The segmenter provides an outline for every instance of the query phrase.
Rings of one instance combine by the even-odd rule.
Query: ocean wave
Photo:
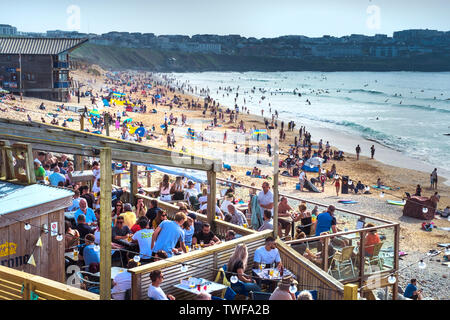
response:
[[[357,89],[350,89],[348,90],[351,94],[351,92],[360,92],[372,94],[381,95],[389,95],[385,93],[380,91],[373,90]]]

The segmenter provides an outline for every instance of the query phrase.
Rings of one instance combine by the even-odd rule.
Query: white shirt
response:
[[[192,196],[197,196],[198,194],[197,190],[195,189],[191,189],[187,188],[189,189],[185,189],[185,195],[186,199],[188,199]]]
[[[254,257],[254,262],[259,263],[268,264],[277,263],[281,261],[280,255],[278,249],[272,249],[269,251],[266,250],[265,246],[262,246],[255,250]]]
[[[94,243],[96,244],[100,244],[100,232],[99,230],[95,230],[94,234],[95,238]]]
[[[261,190],[258,195],[258,200],[259,204],[266,205],[273,203],[273,195],[271,191],[269,190],[265,195],[263,190]],[[262,217],[265,209],[261,207],[261,215]],[[271,210],[271,211],[273,215],[273,207]]]
[[[153,299],[156,300],[169,300],[163,291],[160,287],[155,287],[152,285],[150,285],[148,289],[148,297]]]
[[[203,204],[200,208],[200,210],[206,210],[207,208],[207,203]],[[215,206],[215,213],[219,213],[221,212],[220,208],[216,205]]]
[[[269,230],[273,230],[273,219],[269,219],[271,220],[265,220],[261,226],[258,230],[258,231]]]
[[[132,238],[133,240],[137,240],[139,245],[140,253],[140,258],[145,259],[150,259],[152,254],[151,244],[151,240],[154,230],[152,229],[141,229],[134,234]]]
[[[208,198],[208,196],[202,196],[200,197],[199,198],[199,202],[202,203],[206,203]]]
[[[306,175],[304,171],[302,171],[299,176],[299,180],[302,181],[306,180],[305,179],[305,175]]]
[[[120,272],[122,273],[118,273],[114,279],[114,282],[117,284],[112,288],[111,293],[112,298],[116,300],[124,300],[125,298],[125,291],[132,288],[131,287],[132,275],[128,272]]]

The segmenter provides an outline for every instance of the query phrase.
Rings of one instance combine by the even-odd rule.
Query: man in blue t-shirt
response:
[[[62,182],[64,186],[66,179],[64,175],[60,173],[60,170],[58,166],[55,166],[53,170],[53,173],[48,176],[49,181],[52,186],[58,186],[60,182]]]
[[[409,298],[415,300],[422,300],[422,290],[418,290],[416,284],[417,286],[417,282],[416,279],[411,279],[411,281],[406,288],[404,292],[404,297]]]
[[[97,219],[94,212],[91,208],[88,207],[87,202],[84,198],[81,198],[79,202],[79,208],[74,214],[74,218],[76,222],[77,220],[77,219],[80,214],[84,214],[86,218],[86,223],[90,225],[91,224],[96,221],[97,221]]]
[[[94,242],[96,237],[92,234],[87,234],[85,238],[85,241],[86,245],[80,254],[82,257],[86,266],[90,266],[93,263],[100,263],[100,250],[95,251],[95,246]]]
[[[173,250],[176,246],[178,241],[180,241],[181,247],[184,253],[186,249],[184,241],[184,233],[181,227],[187,219],[186,215],[182,212],[178,212],[175,216],[174,221],[169,220],[165,220],[161,222],[154,232],[152,238],[152,242],[151,246],[153,256],[158,250],[163,250],[167,253],[168,257],[172,257]]]
[[[329,232],[331,228],[334,234],[338,231],[337,230],[336,223],[337,225],[336,219],[334,215],[335,207],[332,205],[330,205],[325,212],[322,213],[317,216],[316,224],[315,235],[318,236],[323,232]]]

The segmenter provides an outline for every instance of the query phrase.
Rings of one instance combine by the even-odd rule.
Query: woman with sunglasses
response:
[[[152,226],[153,230],[157,230],[156,229],[162,221],[167,220],[167,215],[166,211],[162,210],[160,210],[159,212],[158,210],[156,217],[153,221]]]
[[[114,208],[112,212],[112,218],[113,220],[117,218],[120,214],[125,212],[122,201],[119,200]]]

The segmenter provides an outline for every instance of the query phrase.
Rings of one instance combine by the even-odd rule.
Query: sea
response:
[[[268,118],[277,110],[279,115],[279,120],[284,120],[287,128],[287,122],[293,120],[296,124],[295,131],[304,125],[312,134],[312,139],[317,141],[321,138],[340,148],[344,151],[354,153],[356,144],[361,142],[362,154],[370,156],[369,148],[374,143],[376,147],[375,159],[379,156],[384,163],[425,171],[438,167],[449,179],[450,163],[450,72],[241,72],[201,72],[199,73],[171,73],[166,75],[179,85],[185,84],[198,89],[193,93],[201,96],[200,88],[207,89],[210,96],[224,106],[234,109],[235,103],[240,107],[245,106],[255,115],[263,115]]]

